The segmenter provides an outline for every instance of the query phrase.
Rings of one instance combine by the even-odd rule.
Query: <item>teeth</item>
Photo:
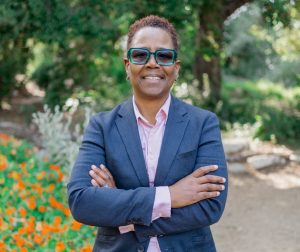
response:
[[[157,80],[162,79],[160,77],[152,76],[148,76],[144,78],[146,79],[153,80]]]

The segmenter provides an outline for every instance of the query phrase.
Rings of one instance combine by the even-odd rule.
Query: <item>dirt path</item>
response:
[[[227,205],[223,216],[219,223],[212,227],[218,252],[300,252],[300,174],[300,167],[296,166],[291,169],[285,169],[267,174],[263,179],[247,174],[230,174],[229,179],[230,184]]]

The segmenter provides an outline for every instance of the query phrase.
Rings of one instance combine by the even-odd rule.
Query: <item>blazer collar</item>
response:
[[[172,96],[171,97],[171,102],[166,127],[162,143],[155,179],[154,184],[157,185],[163,185],[182,140],[189,121],[187,111],[183,102]],[[130,98],[121,105],[118,114],[119,116],[116,120],[116,124],[124,144],[129,157],[142,186],[149,187],[149,180],[147,172],[137,125],[133,107],[132,98]]]

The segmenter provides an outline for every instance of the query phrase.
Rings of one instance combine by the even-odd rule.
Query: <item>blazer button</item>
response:
[[[159,238],[164,237],[165,236],[161,234],[161,235],[156,236]]]
[[[144,252],[144,247],[142,246],[140,246],[137,248],[137,252]]]

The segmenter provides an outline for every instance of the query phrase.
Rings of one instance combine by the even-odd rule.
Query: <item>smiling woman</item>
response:
[[[213,113],[188,105],[172,96],[170,91],[180,69],[180,61],[177,54],[178,48],[177,36],[174,28],[166,19],[155,16],[148,16],[135,22],[129,29],[126,56],[124,60],[125,69],[133,91],[133,97],[108,112],[102,112],[92,117],[85,133],[78,157],[74,166],[68,186],[69,205],[74,218],[82,223],[99,227],[93,251],[120,251],[124,252],[139,251],[155,252],[166,251],[216,251],[209,225],[218,221],[224,210],[227,193],[227,168],[217,118]]]
[[[152,103],[151,107],[155,107],[152,112],[156,112],[163,104],[166,100],[170,92],[170,90],[176,78],[177,78],[180,67],[180,61],[176,57],[176,53],[170,32],[158,27],[143,27],[135,33],[129,45],[127,57],[124,61],[127,75],[132,85],[136,104],[139,109],[144,106],[142,104],[145,99],[148,104]],[[150,112],[143,114],[148,121],[155,122],[155,113],[151,113]]]

